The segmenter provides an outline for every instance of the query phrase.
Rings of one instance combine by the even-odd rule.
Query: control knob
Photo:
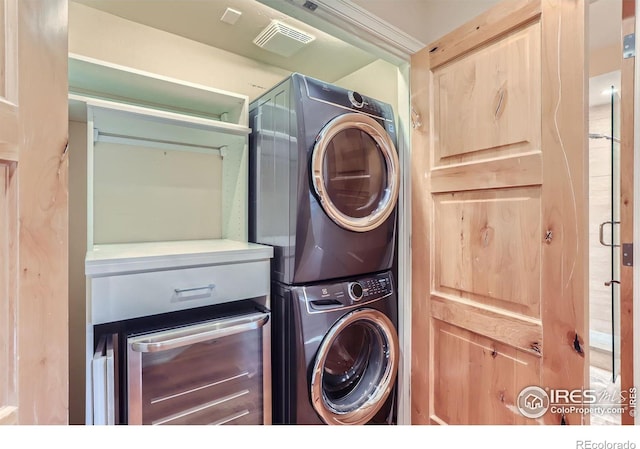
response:
[[[363,289],[360,283],[356,282],[351,282],[348,287],[349,291],[349,295],[353,301],[358,301],[362,299],[363,295]]]
[[[348,95],[349,100],[354,107],[358,108],[362,108],[364,104],[364,99],[358,92],[350,91],[349,90]]]

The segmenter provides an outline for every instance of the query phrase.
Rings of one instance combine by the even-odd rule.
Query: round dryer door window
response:
[[[312,373],[311,386],[311,398],[314,409],[327,424],[364,424],[370,421],[384,404],[392,390],[396,377],[399,359],[398,338],[394,326],[387,316],[375,309],[359,309],[344,316],[332,327],[323,340],[318,351]]]
[[[349,113],[337,117],[327,124],[317,138],[312,157],[312,178],[315,191],[325,211],[333,221],[344,228],[354,231],[365,232],[374,229],[387,219],[393,211],[397,201],[399,188],[399,162],[397,152],[391,139],[383,127],[375,120],[367,115],[356,113]]]

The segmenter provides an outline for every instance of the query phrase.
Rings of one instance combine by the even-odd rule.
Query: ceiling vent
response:
[[[307,44],[313,41],[315,37],[300,30],[296,29],[276,20],[272,20],[270,24],[253,40],[254,44],[264,49],[280,55],[287,57],[291,56],[300,50]]]

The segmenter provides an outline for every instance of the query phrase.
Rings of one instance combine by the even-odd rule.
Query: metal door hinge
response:
[[[633,243],[623,243],[622,246],[622,262],[624,266],[627,266],[632,267],[633,265]]]
[[[635,33],[624,35],[623,42],[623,58],[625,59],[635,57]]]

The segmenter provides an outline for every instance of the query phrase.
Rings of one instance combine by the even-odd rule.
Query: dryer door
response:
[[[393,142],[383,127],[374,119],[366,115],[358,113],[348,113],[336,117],[325,126],[316,140],[312,156],[312,180],[315,191],[325,211],[334,222],[346,229],[359,232],[371,231],[385,221],[393,211],[397,201],[400,180],[398,155]]]
[[[312,372],[311,387],[311,399],[314,409],[327,424],[364,424],[370,421],[383,405],[391,392],[396,378],[399,359],[398,338],[394,325],[387,316],[377,310],[365,308],[356,310],[345,315],[331,328],[320,345]]]

